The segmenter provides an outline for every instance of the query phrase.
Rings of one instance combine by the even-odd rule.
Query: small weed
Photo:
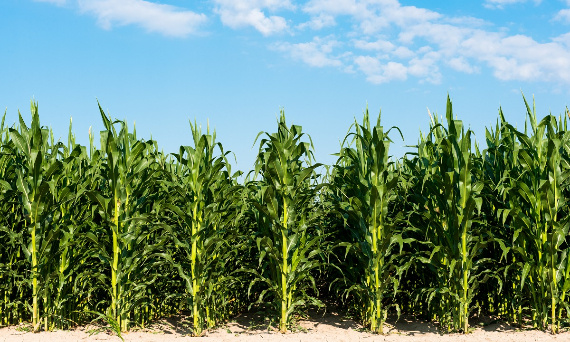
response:
[[[290,323],[290,331],[293,332],[300,332],[307,333],[308,331],[308,330],[300,325],[298,321],[297,321]]]
[[[16,330],[20,332],[32,332],[33,330],[33,329],[32,325],[26,324],[21,324],[16,327]]]
[[[108,326],[105,328],[112,331],[124,342],[124,340],[121,334],[121,332],[119,324],[111,315],[98,312],[94,311],[85,311],[87,312],[98,316],[98,318],[94,319],[92,322],[99,320],[102,320],[107,323]]]
[[[106,331],[106,329],[104,328],[96,328],[88,330],[86,332],[90,337],[94,335],[98,335],[98,334]]]

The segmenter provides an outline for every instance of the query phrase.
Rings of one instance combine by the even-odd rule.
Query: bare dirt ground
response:
[[[416,341],[466,341],[471,342],[494,341],[506,342],[555,341],[570,341],[570,331],[565,331],[557,335],[534,330],[517,329],[504,323],[492,322],[488,319],[472,323],[476,326],[470,334],[442,334],[435,324],[401,316],[400,320],[389,319],[385,329],[385,335],[375,335],[365,331],[360,325],[335,313],[329,313],[313,315],[309,318],[299,320],[293,327],[294,332],[282,334],[275,330],[269,319],[258,314],[242,314],[234,320],[213,331],[206,332],[203,337],[191,337],[188,320],[180,317],[163,320],[146,329],[140,329],[122,334],[125,341],[147,342],[154,341],[195,341],[199,342],[222,341],[240,341],[244,342],[271,341],[295,342],[302,341],[318,342],[387,341],[399,342]],[[116,335],[99,326],[87,326],[68,331],[41,332],[37,333],[25,332],[29,326],[0,328],[0,342],[33,342],[102,341],[121,341]]]

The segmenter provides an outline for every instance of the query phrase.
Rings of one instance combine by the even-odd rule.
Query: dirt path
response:
[[[190,337],[190,331],[182,319],[171,319],[165,320],[149,329],[134,331],[123,334],[124,340],[136,342],[165,341],[198,341],[202,342],[219,341],[241,341],[245,342],[264,341],[274,341],[295,342],[304,341],[315,342],[392,341],[396,342],[413,341],[466,341],[471,342],[494,341],[506,342],[555,341],[570,341],[570,332],[564,332],[557,335],[531,330],[517,330],[505,324],[496,323],[476,328],[470,335],[454,334],[440,334],[435,325],[425,322],[403,318],[391,324],[387,324],[386,335],[374,335],[363,331],[358,324],[334,314],[319,315],[312,319],[302,320],[294,327],[297,331],[284,334],[276,332],[265,323],[259,317],[244,315],[216,330],[206,333],[204,337],[196,338]],[[84,327],[69,331],[40,332],[36,334],[23,331],[21,327],[0,328],[0,342],[47,342],[88,341],[121,341],[118,337],[110,334],[96,327]]]

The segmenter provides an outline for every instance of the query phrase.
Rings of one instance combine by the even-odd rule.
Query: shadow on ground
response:
[[[310,310],[301,316],[296,316],[289,328],[289,332],[309,332],[330,331],[336,329],[367,333],[367,329],[353,319],[347,318],[345,313],[335,308],[324,310]],[[257,307],[247,312],[241,313],[215,330],[225,331],[229,334],[257,334],[265,332],[277,332],[279,320],[277,315],[269,310]],[[414,316],[403,315],[398,318],[394,315],[390,315],[385,323],[384,334],[391,335],[403,335],[412,336],[428,334],[447,335],[448,331],[443,331],[439,323],[420,319]],[[157,333],[187,335],[192,335],[192,319],[187,313],[159,320],[143,330]],[[472,317],[469,323],[472,328],[488,332],[514,332],[531,329],[528,327],[518,327],[492,317],[484,316],[480,317]]]

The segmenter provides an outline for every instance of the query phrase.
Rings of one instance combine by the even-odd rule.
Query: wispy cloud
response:
[[[562,22],[566,24],[570,24],[570,9],[563,9],[559,11],[558,11],[556,15],[554,16],[553,20]]]
[[[497,79],[570,83],[570,35],[557,37],[545,42],[539,42],[527,35],[508,35],[506,30],[492,30],[492,25],[476,18],[465,21],[423,8],[401,5],[397,0],[311,0],[301,9],[315,18],[319,16],[329,16],[335,19],[341,16],[350,18],[353,23],[351,31],[340,32],[341,28],[335,27],[335,35],[344,34],[353,44],[335,44],[322,49],[323,40],[317,37],[310,42],[282,43],[278,45],[289,51],[291,57],[317,67],[331,66],[336,67],[342,64],[341,70],[359,70],[371,83],[383,83],[417,78],[419,82],[441,83],[446,69],[469,74],[481,72],[482,68],[488,68]],[[563,10],[559,12],[556,18],[570,23],[570,11]],[[522,0],[488,0],[499,7]],[[351,58],[338,59],[348,54]]]
[[[407,67],[400,63],[390,61],[390,62],[383,64],[376,58],[369,56],[359,56],[354,59],[354,62],[360,71],[362,71],[367,77],[368,81],[375,84],[379,84],[397,80],[402,81],[407,79],[408,69]]]
[[[483,62],[493,69],[494,76],[502,80],[549,81],[570,83],[570,52],[567,46],[555,40],[547,43],[539,43],[530,37],[522,35],[502,36],[496,33],[480,32],[466,40],[462,45],[466,56]]]
[[[167,36],[180,37],[184,37],[198,32],[200,26],[206,22],[207,18],[205,14],[200,14],[173,6],[164,4],[159,4],[148,1],[140,0],[78,0],[79,9],[84,13],[88,13],[96,17],[99,25],[105,29],[110,29],[114,26],[137,25],[143,28],[149,32],[156,32]]]
[[[216,4],[215,12],[219,15],[223,24],[235,29],[249,26],[253,27],[265,36],[267,36],[284,31],[288,28],[287,20],[284,17],[275,15],[267,15],[265,11],[275,11],[283,9],[293,9],[294,7],[289,0],[213,0]]]
[[[311,20],[297,25],[297,28],[301,30],[308,28],[315,30],[320,30],[326,27],[329,27],[337,25],[336,24],[335,18],[331,15],[325,14],[321,14],[311,18]]]
[[[50,3],[56,5],[61,6],[65,5],[67,1],[65,0],[33,0],[36,2],[41,2]]]
[[[529,0],[485,0],[484,4],[484,7],[491,9],[502,9],[506,7],[504,6],[527,2]],[[532,0],[534,3],[538,5],[543,1],[540,0]]]
[[[283,52],[289,55],[294,59],[299,60],[313,67],[341,67],[343,64],[341,60],[342,56],[336,56],[332,55],[334,47],[338,46],[339,42],[329,37],[324,39],[315,37],[312,42],[292,44],[287,42],[274,43],[271,48],[277,51]]]
[[[358,39],[354,41],[354,46],[359,49],[364,50],[368,50],[388,52],[395,50],[396,46],[392,42],[382,39],[374,41],[367,41],[362,39]]]
[[[513,35],[478,18],[449,16],[430,9],[403,5],[397,0],[311,0],[301,3],[290,0],[213,0],[213,15],[218,15],[223,24],[234,29],[252,27],[265,36],[286,32],[292,34],[270,44],[270,48],[312,67],[333,67],[341,71],[361,73],[369,82],[378,83],[415,79],[419,82],[440,83],[447,71],[471,74],[488,70],[499,80],[537,81],[570,84],[570,34],[539,41],[528,35]],[[123,25],[137,25],[148,31],[170,36],[182,37],[197,33],[208,16],[174,6],[143,0],[50,0],[35,0],[59,5],[76,3],[80,11],[94,16],[100,26],[106,29]],[[484,0],[483,5],[494,8],[526,2],[540,4],[541,0]],[[567,6],[553,15],[553,20],[570,24],[570,0],[564,0]],[[301,39],[308,34],[312,37],[309,41]]]
[[[467,59],[466,58],[461,56],[462,57],[456,57],[451,59],[447,61],[447,65],[451,67],[452,69],[469,74],[476,73],[480,71],[480,68],[469,63]]]

